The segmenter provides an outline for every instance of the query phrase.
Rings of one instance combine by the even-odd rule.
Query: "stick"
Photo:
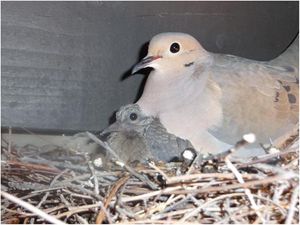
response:
[[[50,193],[51,192],[46,192],[46,193],[43,197],[42,199],[36,207],[39,208],[40,208],[43,203],[45,202],[48,197]]]
[[[50,188],[51,187],[53,186],[55,182],[57,182],[58,179],[65,173],[69,171],[69,169],[66,169],[64,170],[60,173],[54,177],[50,184]]]
[[[210,178],[229,179],[233,179],[235,178],[234,174],[230,173],[204,173],[200,174],[195,174],[185,175],[170,177],[168,179],[167,184],[171,184],[185,182],[191,182],[194,180],[202,180],[206,178]],[[242,174],[242,177],[249,179],[257,179],[262,178],[255,174]]]
[[[49,222],[54,224],[65,225],[65,223],[48,214],[32,205],[27,202],[24,201],[6,192],[2,191],[1,190],[1,195],[7,199],[23,207]]]
[[[71,210],[72,208],[72,207],[71,203],[67,201],[65,197],[64,198],[63,194],[60,194],[61,201],[67,206],[68,210]],[[77,214],[75,214],[76,219],[82,224],[88,224],[88,223],[84,218]]]
[[[285,224],[292,224],[293,216],[294,218],[294,213],[295,211],[298,198],[299,186],[297,186],[293,192],[291,198],[291,202],[290,202],[288,214],[285,221]]]
[[[232,194],[228,194],[222,195],[213,199],[209,201],[207,201],[203,204],[198,207],[192,211],[186,214],[185,215],[182,219],[179,220],[179,222],[183,223],[189,218],[195,215],[200,212],[203,208],[207,207],[214,202],[225,198],[237,196],[241,196],[246,195],[243,193],[230,193]]]
[[[88,165],[90,170],[92,174],[92,177],[94,181],[94,191],[95,195],[99,195],[99,183],[97,177],[95,173],[95,170],[91,162],[88,162]]]
[[[168,182],[169,177],[160,169],[155,165],[155,162],[151,161],[147,164],[150,166],[150,167],[156,171],[165,178],[166,182]]]
[[[96,219],[96,224],[102,224],[102,223],[106,216],[105,211],[109,205],[112,199],[116,194],[118,190],[119,190],[121,186],[125,184],[125,182],[130,178],[127,176],[120,178],[120,180],[118,180],[112,188],[107,198],[104,203],[103,208],[105,210],[103,210],[99,211],[99,212]]]
[[[250,189],[246,188],[245,187],[244,191],[247,196],[248,197],[253,209],[254,209],[257,215],[261,220],[264,224],[265,222],[265,221],[261,214],[258,210],[259,210],[259,207],[257,205],[251,192]],[[225,162],[228,168],[234,173],[236,177],[239,182],[239,183],[244,184],[245,182],[238,170],[236,169],[229,159],[229,157],[226,157],[225,160]]]
[[[257,185],[261,185],[271,183],[275,183],[279,181],[285,180],[285,177],[279,175],[275,175],[275,176],[268,177],[263,179],[264,180],[259,180],[249,181],[242,184],[241,183],[233,184],[222,186],[218,186],[214,187],[214,186],[206,188],[189,190],[190,189],[184,189],[180,186],[173,187],[169,187],[162,190],[154,191],[143,194],[137,196],[133,196],[123,197],[122,200],[124,202],[128,202],[140,200],[147,198],[148,198],[161,194],[193,194],[208,193],[213,192],[224,191],[241,188],[245,188],[252,187]]]

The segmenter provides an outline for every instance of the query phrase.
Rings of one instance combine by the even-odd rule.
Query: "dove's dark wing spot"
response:
[[[279,101],[280,93],[277,91],[276,90],[275,96],[275,100],[273,101],[278,102]]]
[[[193,65],[194,63],[195,62],[191,62],[183,65],[186,67],[189,67]]]
[[[284,85],[286,86],[283,86],[286,91],[289,92],[291,89],[292,88],[288,85]]]
[[[288,94],[288,99],[291,104],[295,104],[297,101],[296,97],[294,97],[296,96],[292,94]]]

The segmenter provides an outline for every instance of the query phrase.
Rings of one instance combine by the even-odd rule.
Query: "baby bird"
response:
[[[112,124],[101,133],[102,135],[110,133],[107,139],[107,141],[110,146],[123,161],[125,163],[137,161],[144,161],[148,159],[154,159],[168,162],[176,158],[180,158],[181,153],[187,148],[193,148],[190,142],[177,137],[175,135],[168,133],[164,127],[157,118],[147,116],[142,112],[137,104],[130,104],[120,108],[120,109],[116,114],[116,122]]]
[[[132,74],[143,68],[149,67],[153,69],[149,75],[141,97],[136,103],[147,116],[158,117],[163,126],[171,133],[181,138],[190,140],[193,146],[198,150],[214,154],[227,150],[245,133],[254,133],[258,139],[257,143],[269,143],[270,139],[274,140],[285,133],[298,123],[299,90],[298,79],[298,38],[287,52],[277,59],[269,62],[261,62],[230,55],[216,54],[206,51],[194,37],[183,33],[162,33],[153,37],[149,44],[147,56],[133,68]],[[257,145],[250,148],[257,149]]]

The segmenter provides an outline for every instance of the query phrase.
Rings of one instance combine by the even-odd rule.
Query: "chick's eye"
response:
[[[180,48],[180,45],[179,44],[175,42],[176,43],[172,43],[170,47],[170,52],[175,53],[179,52]]]
[[[137,118],[137,114],[135,113],[131,113],[130,116],[130,120],[135,121]]]

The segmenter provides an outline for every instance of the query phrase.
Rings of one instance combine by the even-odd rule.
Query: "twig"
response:
[[[74,214],[77,213],[88,211],[92,208],[96,208],[101,207],[102,202],[97,202],[97,203],[89,205],[85,205],[77,207],[71,207],[69,211],[65,212],[55,216],[57,218],[69,217]]]
[[[52,184],[55,186],[65,186],[70,183],[74,182],[78,182],[80,180],[88,179],[90,176],[90,174],[83,174],[85,175],[81,175],[77,176],[57,182],[57,180],[55,184],[56,185]]]
[[[94,191],[95,195],[99,195],[99,183],[97,177],[95,173],[95,170],[91,162],[88,162],[88,165],[90,170],[92,174],[92,177],[94,181]]]
[[[1,190],[1,195],[7,199],[23,207],[49,222],[54,224],[65,225],[63,222],[48,214],[32,205],[10,194],[6,192],[2,191]]]
[[[176,190],[183,188],[178,186],[176,187],[172,187],[166,188],[162,190],[154,191],[144,194],[136,196],[124,197],[122,197],[122,202],[128,202],[141,200],[150,198],[151,197],[162,194],[169,194]]]
[[[288,214],[285,221],[285,224],[292,224],[292,222],[294,215],[296,207],[296,206],[298,199],[299,190],[299,186],[297,186],[294,190],[292,194],[290,203],[289,208]]]
[[[71,205],[62,194],[60,194],[60,198],[65,205],[66,205],[69,210],[73,207]],[[77,214],[75,214],[76,219],[82,224],[88,224],[88,223],[84,218]]]
[[[112,199],[116,194],[118,190],[119,190],[121,186],[125,184],[125,183],[129,178],[129,176],[124,176],[126,177],[123,177],[117,182],[115,184],[112,188],[103,206],[104,209],[106,209],[109,205]],[[96,224],[101,224],[105,218],[105,214],[104,210],[101,210],[98,214],[96,220]]]
[[[30,193],[34,194],[41,193],[43,192],[47,192],[59,189],[64,188],[63,186],[59,186],[57,187],[47,188],[45,189],[35,190]]]
[[[211,200],[207,201],[203,204],[199,206],[195,209],[187,214],[182,218],[178,221],[182,223],[183,223],[189,218],[199,213],[203,208],[207,207],[211,204],[216,201],[218,201],[225,198],[237,196],[242,196],[246,194],[242,193],[230,193],[232,194],[228,194],[222,195]]]
[[[80,224],[89,224],[88,221],[81,216],[77,214],[76,215],[76,216]]]
[[[74,197],[77,197],[81,199],[88,199],[90,200],[95,199],[90,196],[80,194],[76,193],[73,192],[66,189],[62,189],[62,191],[67,193]]]
[[[225,191],[235,189],[243,188],[247,188],[270,183],[275,183],[281,180],[286,179],[284,178],[286,177],[277,175],[275,176],[269,177],[262,179],[264,180],[259,180],[249,181],[242,184],[242,183],[233,184],[229,185],[215,186],[217,187],[211,186],[207,188],[194,190],[176,190],[175,189],[174,194],[186,194],[190,193],[193,194],[208,193],[212,192]]]
[[[249,181],[242,184],[240,183],[235,184],[218,186],[199,189],[183,189],[181,186],[169,187],[162,190],[154,191],[144,194],[135,196],[123,197],[122,200],[124,202],[128,202],[140,200],[145,199],[161,194],[193,194],[208,193],[213,192],[224,191],[241,188],[248,188],[253,186],[266,184],[270,183],[274,183],[282,180],[286,178],[283,176],[276,175],[276,176],[267,177],[262,180],[259,180]]]
[[[152,220],[157,220],[173,216],[183,215],[187,215],[185,214],[189,213],[195,209],[189,208],[185,209],[183,209],[172,211],[167,212],[152,216],[151,219]],[[181,222],[176,222],[182,224],[184,224]],[[185,224],[189,224],[186,222],[183,223]],[[154,221],[153,224],[155,224]]]
[[[12,166],[26,167],[24,168],[31,170],[35,170],[41,172],[53,174],[56,174],[61,172],[62,171],[56,168],[53,168],[46,165],[39,164],[35,164],[23,163],[18,161],[12,160],[8,161],[7,160],[7,165],[8,164]]]
[[[229,179],[234,179],[235,177],[233,173],[201,173],[199,174],[192,174],[179,176],[169,177],[168,180],[167,184],[181,183],[184,182],[191,182],[194,180],[202,180],[206,178],[210,178]],[[261,178],[257,175],[255,174],[242,174],[243,179],[244,178],[251,179],[257,179]]]
[[[66,169],[64,170],[56,176],[54,177],[50,184],[50,187],[52,187],[57,180],[65,173],[69,171],[69,169]]]
[[[50,193],[51,192],[46,192],[46,193],[43,197],[42,199],[36,207],[39,208],[40,208],[43,203],[45,202],[48,197]]]
[[[268,160],[273,160],[275,158],[281,157],[291,153],[297,153],[298,151],[298,149],[286,149],[288,150],[281,151],[277,153],[275,153],[259,156],[255,157],[255,159],[251,159],[251,161],[247,161],[245,162],[245,159],[238,159],[243,161],[244,161],[244,162],[237,166],[238,168],[247,166],[259,163],[264,163],[270,161]]]
[[[259,211],[258,211],[259,209],[250,190],[251,189],[245,188],[244,190],[251,204],[253,209],[254,209],[256,213],[263,223],[265,223],[264,219]],[[226,157],[225,160],[225,162],[227,166],[234,174],[239,182],[239,183],[244,184],[245,182],[238,170],[236,169],[229,159],[229,157]]]
[[[123,208],[122,208],[118,205],[116,205],[115,210],[120,213],[120,214],[124,216],[124,214],[126,218],[127,217],[135,219],[136,217],[134,213],[130,212]]]
[[[77,189],[83,193],[87,194],[93,197],[99,201],[102,201],[103,200],[102,196],[98,195],[97,196],[94,192],[84,188],[78,185],[72,184],[68,184],[67,187],[71,187],[72,188]]]
[[[169,179],[169,178],[164,172],[155,165],[155,162],[152,161],[148,163],[149,166],[163,176],[166,181],[167,183]]]
[[[176,200],[178,199],[176,198],[182,198],[179,201],[174,203],[174,204],[167,207],[163,210],[163,212],[167,212],[175,210],[178,206],[185,204],[187,202],[191,199],[192,195],[187,195],[189,196],[184,197],[184,195],[178,195],[178,196],[173,199]],[[159,214],[156,218],[154,215],[154,219],[159,219],[161,218]],[[196,205],[199,206],[201,205]]]

